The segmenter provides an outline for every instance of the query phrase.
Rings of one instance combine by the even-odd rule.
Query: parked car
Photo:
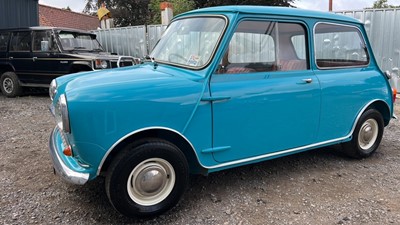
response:
[[[65,74],[111,68],[122,66],[129,66],[134,64],[133,57],[113,55],[104,51],[101,45],[96,39],[96,35],[91,33],[79,30],[63,28],[45,27],[30,27],[32,28],[9,29],[0,29],[0,72],[1,90],[4,95],[8,97],[14,97],[19,95],[23,92],[23,87],[48,87],[52,79]]]
[[[393,117],[393,93],[388,81],[389,76],[381,72],[378,67],[362,23],[349,17],[327,13],[288,8],[245,6],[225,6],[200,9],[182,14],[173,19],[147,61],[135,66],[104,71],[89,72],[88,76],[70,75],[60,77],[52,81],[50,92],[53,113],[57,124],[50,137],[50,152],[55,171],[68,182],[81,185],[100,176],[104,176],[107,195],[114,208],[128,217],[159,215],[177,204],[187,186],[189,174],[205,174],[331,145],[342,144],[344,153],[356,158],[368,157],[377,150],[381,141],[384,129]]]

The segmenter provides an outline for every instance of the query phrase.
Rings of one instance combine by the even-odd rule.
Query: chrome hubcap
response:
[[[13,90],[13,83],[12,79],[11,79],[7,77],[7,79],[6,77],[3,81],[3,89],[4,89],[6,93],[11,93]]]
[[[158,192],[164,187],[167,180],[167,176],[166,171],[159,167],[160,166],[154,165],[156,166],[150,166],[139,173],[134,185],[135,185],[140,193],[141,194],[145,196],[149,196],[153,195]]]
[[[367,119],[362,125],[358,136],[359,146],[364,150],[366,150],[373,146],[376,140],[377,140],[378,132],[379,129],[377,121],[374,119]]]
[[[165,160],[158,158],[152,158],[142,162],[133,169],[131,173],[127,182],[127,187],[128,193],[131,199],[137,203],[146,206],[154,205],[164,200],[171,192],[174,186],[175,182],[175,173],[173,168],[171,164]]]

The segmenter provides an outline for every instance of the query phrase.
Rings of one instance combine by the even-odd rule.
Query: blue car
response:
[[[394,92],[388,82],[390,75],[379,70],[363,25],[358,20],[335,14],[279,7],[233,6],[224,6],[194,10],[175,17],[150,55],[139,65],[108,70],[94,71],[63,76],[53,80],[50,86],[51,108],[57,124],[50,136],[50,153],[56,173],[69,182],[82,185],[100,176],[105,176],[106,192],[111,203],[116,210],[129,217],[145,217],[158,215],[174,207],[179,201],[187,186],[190,174],[204,174],[271,159],[330,145],[341,144],[343,151],[351,157],[360,158],[368,157],[378,149],[384,130],[394,116],[393,110]]]

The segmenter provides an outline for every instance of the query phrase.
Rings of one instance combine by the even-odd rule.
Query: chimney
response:
[[[162,25],[168,25],[173,17],[173,7],[172,3],[168,2],[162,2],[160,3],[161,15],[161,19]]]

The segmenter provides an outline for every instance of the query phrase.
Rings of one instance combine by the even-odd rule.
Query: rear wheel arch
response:
[[[8,71],[1,74],[0,75],[0,89],[4,96],[11,97],[16,97],[22,94],[23,90],[18,77],[15,72]]]
[[[0,75],[6,72],[15,72],[15,70],[12,65],[8,64],[0,64]]]
[[[392,117],[390,108],[389,107],[387,103],[381,100],[377,100],[377,101],[371,103],[361,114],[368,110],[369,109],[374,109],[378,111],[382,115],[384,122],[384,126],[386,126],[388,125],[391,118]]]
[[[207,170],[201,166],[196,155],[195,150],[189,141],[182,135],[176,131],[171,130],[164,128],[150,128],[152,129],[143,130],[132,134],[125,138],[121,141],[109,151],[103,160],[100,166],[98,173],[105,173],[108,169],[113,159],[120,153],[121,153],[126,146],[133,143],[137,143],[140,144],[142,139],[144,141],[150,139],[158,139],[166,141],[171,143],[177,147],[182,151],[185,156],[189,166],[190,173],[197,174],[207,174]]]

